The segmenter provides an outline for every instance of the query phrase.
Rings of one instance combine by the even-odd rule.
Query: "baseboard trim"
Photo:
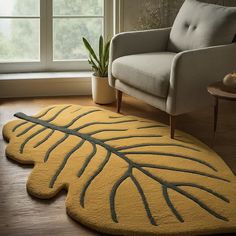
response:
[[[91,85],[90,72],[85,73],[85,72],[70,73],[41,73],[19,74],[12,74],[0,75],[0,98],[32,97],[55,96],[82,95],[91,95]]]

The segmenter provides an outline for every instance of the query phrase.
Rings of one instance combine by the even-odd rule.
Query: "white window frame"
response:
[[[87,71],[91,69],[86,59],[76,60],[57,61],[53,61],[53,44],[52,40],[53,36],[53,17],[52,0],[40,0],[40,62],[34,62],[31,61],[27,62],[6,62],[0,63],[0,73],[28,72],[56,71]],[[104,0],[104,11],[103,34],[106,39],[110,39],[113,34],[113,0]]]

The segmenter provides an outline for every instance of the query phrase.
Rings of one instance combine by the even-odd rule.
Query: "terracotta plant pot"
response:
[[[108,104],[112,103],[116,100],[116,96],[115,91],[112,87],[111,88],[108,82],[108,78],[106,77],[98,77],[94,75],[92,77],[92,97],[94,102],[98,104]]]
[[[236,93],[236,73],[233,73],[226,75],[223,80],[223,84],[225,85],[225,90],[229,91],[230,92]]]

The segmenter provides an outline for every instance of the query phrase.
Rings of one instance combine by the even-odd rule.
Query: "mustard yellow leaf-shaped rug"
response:
[[[236,232],[236,178],[220,157],[205,145],[191,136],[178,131],[175,140],[169,139],[169,127],[162,124],[136,117],[124,116],[94,107],[83,107],[75,105],[60,105],[47,108],[35,116],[31,116],[21,113],[14,114],[18,119],[5,125],[3,132],[5,138],[9,143],[6,149],[6,155],[10,158],[24,164],[35,164],[27,183],[27,189],[30,194],[39,198],[46,199],[53,198],[61,189],[67,189],[66,208],[69,215],[76,220],[89,227],[101,232],[122,235],[181,235],[188,234],[195,235],[228,232]]]

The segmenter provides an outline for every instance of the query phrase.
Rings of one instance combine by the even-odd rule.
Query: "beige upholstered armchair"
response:
[[[120,33],[113,38],[111,43],[109,73],[109,84],[118,90],[118,97],[117,108],[119,113],[122,99],[122,92],[140,99],[161,110],[166,112],[170,115],[171,137],[174,138],[175,122],[175,116],[192,111],[204,106],[209,105],[211,99],[207,92],[206,88],[209,83],[222,79],[226,74],[236,69],[236,43],[232,43],[236,33],[236,8],[228,8],[211,4],[202,3],[195,0],[186,0],[181,9],[176,19],[172,28],[161,29],[145,31]]]

